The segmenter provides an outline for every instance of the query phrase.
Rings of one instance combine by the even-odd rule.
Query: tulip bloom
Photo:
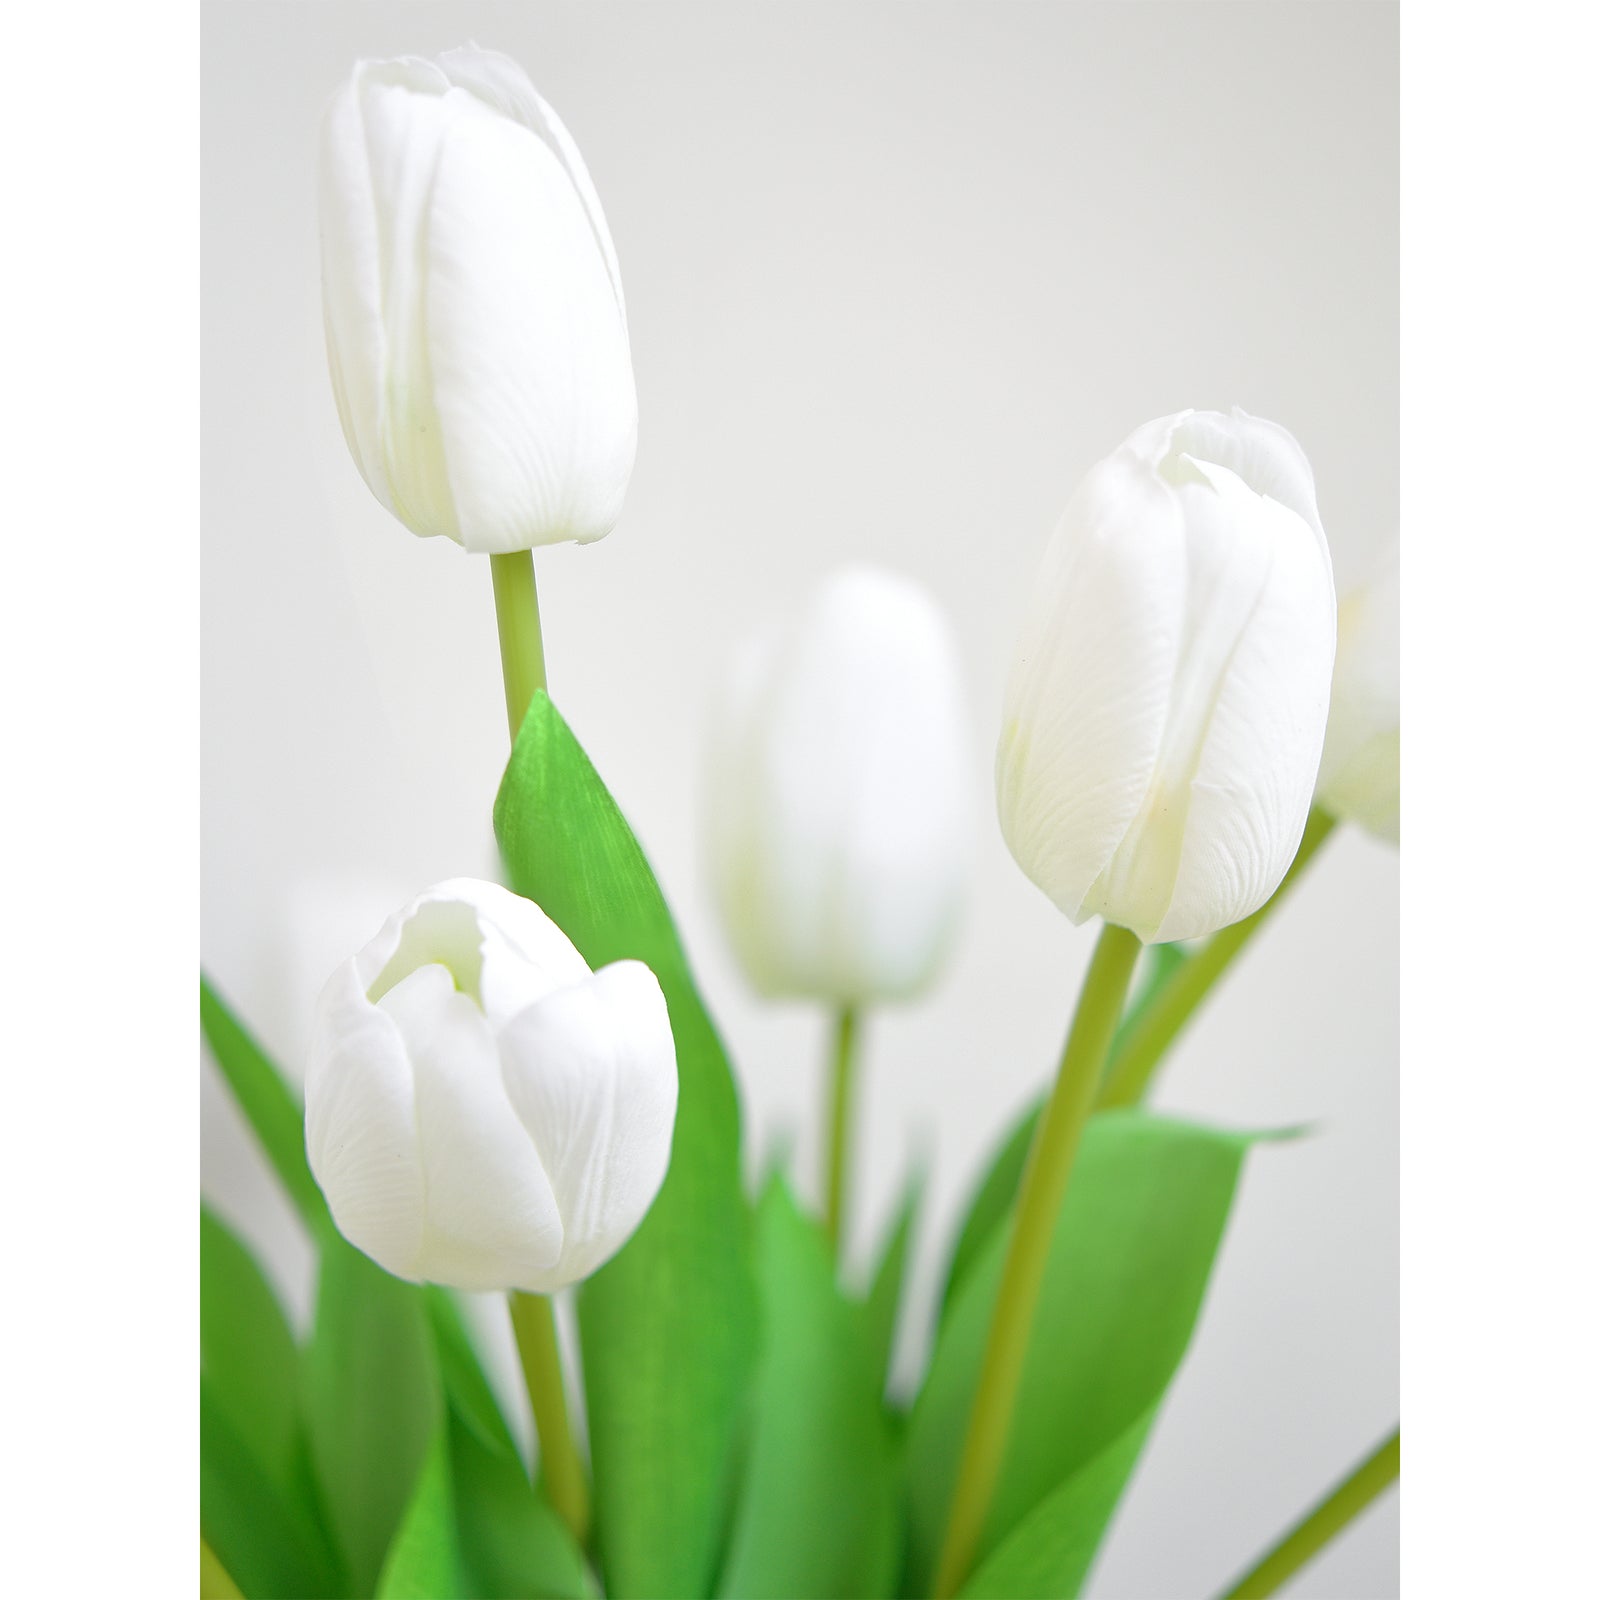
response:
[[[494,52],[466,47],[437,58],[360,62],[329,108],[321,154],[321,222],[325,324],[333,386],[349,449],[375,496],[418,536],[447,536],[472,551],[502,554],[569,540],[588,542],[604,536],[616,522],[635,456],[637,408],[620,274],[600,203],[573,139],[515,62]]]
[[[1341,599],[1338,612],[1338,641],[1326,737],[1318,783],[1318,800],[1334,816],[1357,824],[1379,839],[1398,844],[1400,824],[1399,551],[1393,548],[1374,579]]]
[[[1329,556],[1306,457],[1286,430],[1238,412],[1185,412],[1144,425],[1087,476],[1056,529],[1033,589],[1007,683],[995,776],[1002,832],[1022,870],[1076,923],[1098,914],[1151,943],[1200,937],[1249,915],[1270,897],[1295,854],[1309,812],[1326,723],[1335,638],[1335,601]]]
[[[710,761],[708,849],[716,897],[728,937],[752,984],[766,996],[821,998],[842,1005],[914,995],[932,979],[951,942],[967,881],[970,808],[967,735],[959,664],[951,629],[928,595],[905,578],[855,567],[828,579],[793,624],[752,638],[737,658],[716,714]]]
[[[654,975],[638,961],[619,961],[593,974],[561,931],[533,903],[493,884],[459,878],[427,890],[391,918],[374,940],[332,976],[317,1004],[306,1084],[306,1138],[311,1167],[344,1236],[395,1276],[472,1290],[513,1289],[548,1293],[588,1275],[618,1250],[643,1219],[667,1171],[677,1098],[676,1057],[666,1006]]]

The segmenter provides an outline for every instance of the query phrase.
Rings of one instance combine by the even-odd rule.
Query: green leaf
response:
[[[385,1558],[376,1593],[379,1600],[457,1600],[465,1593],[458,1559],[447,1427],[441,1419],[398,1529]]]
[[[941,1300],[941,1323],[962,1278],[981,1255],[996,1224],[1008,1217],[1020,1185],[1022,1172],[1043,1105],[1042,1096],[1026,1107],[1003,1141],[972,1200],[957,1239]],[[1118,1028],[1111,1051],[1114,1060],[1117,1047],[1189,957],[1185,946],[1179,942],[1145,947],[1135,991]]]
[[[860,1307],[845,1299],[836,1285],[831,1251],[816,1223],[802,1215],[781,1178],[768,1187],[757,1215],[758,1273],[761,1287],[764,1340],[757,1371],[751,1435],[727,1567],[718,1592],[742,1600],[803,1595],[813,1600],[893,1594],[900,1558],[900,1490],[889,1426],[882,1406],[880,1352],[869,1338]]]
[[[344,1593],[335,1557],[320,1528],[303,1505],[287,1497],[230,1422],[226,1408],[219,1404],[209,1379],[202,1374],[200,1394],[200,1511],[202,1536],[238,1587],[259,1600],[307,1600]]]
[[[434,1333],[449,1416],[450,1461],[461,1555],[471,1593],[481,1600],[527,1600],[531,1595],[561,1600],[582,1600],[593,1593],[584,1559],[565,1524],[532,1485],[498,1401],[486,1377],[456,1297],[448,1290],[430,1286],[424,1293]]]
[[[973,1266],[984,1256],[998,1226],[1010,1215],[1020,1184],[1022,1174],[1042,1109],[1042,1099],[1030,1105],[1009,1132],[990,1165],[969,1207],[956,1241],[941,1302],[940,1321],[941,1328],[959,1290]]]
[[[1229,1212],[1248,1138],[1131,1110],[1100,1114],[1088,1123],[1053,1240],[1006,1453],[972,1579],[975,1593],[1000,1593],[1006,1583],[1026,1583],[1011,1595],[1076,1596],[1162,1396],[1186,1351]],[[999,1226],[956,1291],[910,1423],[908,1454],[912,1590],[926,1589],[942,1538],[1004,1255],[1007,1230]]]
[[[1156,1412],[1153,1407],[1140,1422],[1123,1432],[1104,1452],[1065,1480],[1020,1522],[960,1591],[960,1600],[1028,1600],[1075,1594],[1081,1586],[1145,1442]]]
[[[486,1373],[454,1292],[432,1284],[424,1289],[425,1301],[434,1336],[444,1390],[449,1407],[486,1446],[517,1459],[517,1446]]]
[[[325,1505],[358,1594],[373,1592],[391,1544],[412,1506],[424,1467],[444,1422],[441,1384],[425,1300],[420,1288],[392,1277],[339,1238],[329,1238],[323,1249],[314,1329],[304,1362],[304,1382],[312,1460]]]
[[[202,973],[200,982],[201,1026],[218,1067],[262,1147],[267,1159],[308,1227],[315,1233],[331,1230],[331,1221],[325,1201],[313,1178],[306,1155],[303,1114],[299,1099],[285,1078],[229,1010]]]
[[[450,1423],[451,1464],[456,1488],[456,1513],[472,1594],[482,1600],[585,1600],[595,1592],[582,1555],[565,1524],[533,1486],[520,1459],[512,1450],[492,1446],[452,1405]]]
[[[911,1243],[924,1189],[924,1174],[918,1169],[909,1181],[870,1285],[864,1308],[868,1345],[873,1354],[880,1392],[887,1382],[892,1360],[895,1336],[899,1321]]]
[[[216,1215],[202,1204],[200,1224],[200,1327],[201,1369],[215,1403],[235,1433],[281,1490],[289,1494],[294,1486],[298,1428],[299,1357],[293,1337],[275,1295],[249,1251]]]
[[[755,1288],[740,1166],[738,1105],[725,1053],[700,999],[655,878],[627,823],[547,695],[539,691],[523,723],[495,805],[495,828],[513,889],[535,901],[564,930],[592,967],[634,957],[652,968],[665,994],[677,1047],[679,1096],[671,1165],[660,1195],[634,1238],[579,1293],[579,1317],[601,1554],[608,1593],[618,1600],[705,1595],[711,1582],[755,1347]]]

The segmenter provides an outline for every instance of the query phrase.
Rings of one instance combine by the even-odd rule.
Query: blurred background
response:
[[[323,359],[313,175],[321,110],[355,57],[432,52],[470,40],[516,56],[574,133],[600,192],[623,269],[641,411],[638,463],[621,525],[601,544],[538,554],[551,689],[651,855],[740,1076],[750,1171],[783,1139],[815,1193],[827,1019],[753,1000],[719,936],[703,868],[701,772],[709,692],[735,640],[845,560],[870,560],[917,578],[951,613],[969,673],[977,780],[985,797],[1012,631],[1043,543],[1079,477],[1141,421],[1184,407],[1243,407],[1289,426],[1310,454],[1340,585],[1364,578],[1397,525],[1397,9],[1390,4],[589,5],[212,3],[203,17],[202,955],[221,991],[297,1075],[317,989],[406,897],[444,876],[497,873],[488,812],[507,750],[488,561],[406,533],[368,494],[344,448]],[[1178,1600],[1216,1591],[1389,1428],[1398,1411],[1397,856],[1343,829],[1178,1048],[1155,1096],[1161,1107],[1246,1127],[1315,1123],[1314,1137],[1252,1156],[1197,1336],[1090,1585],[1093,1596]],[[899,1376],[918,1373],[946,1238],[994,1143],[1051,1073],[1094,930],[1072,928],[1013,865],[985,802],[970,916],[944,982],[926,1002],[867,1022],[852,1263],[864,1270],[911,1164],[932,1168]],[[252,1239],[302,1321],[310,1307],[309,1252],[208,1063],[202,1077],[202,1184],[213,1205]],[[1392,1494],[1285,1592],[1352,1600],[1397,1593],[1398,1501]],[[510,1344],[490,1304],[482,1321],[503,1358]]]

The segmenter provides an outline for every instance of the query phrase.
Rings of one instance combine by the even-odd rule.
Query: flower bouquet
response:
[[[783,1160],[747,1189],[735,1075],[660,889],[619,805],[547,691],[532,550],[603,537],[617,520],[633,464],[637,413],[620,270],[597,195],[571,136],[512,60],[475,48],[357,66],[328,111],[322,159],[323,274],[332,385],[352,457],[378,499],[418,536],[443,535],[490,562],[512,748],[492,811],[505,883],[455,878],[420,891],[331,977],[317,1002],[303,1102],[204,978],[200,1008],[208,1047],[318,1252],[315,1318],[299,1341],[248,1249],[201,1209],[201,1589],[212,1596],[1075,1596],[1082,1588],[1195,1326],[1244,1162],[1276,1129],[1239,1132],[1153,1114],[1142,1103],[1167,1050],[1341,821],[1398,841],[1397,573],[1394,565],[1339,604],[1307,459],[1288,431],[1242,412],[1187,411],[1141,425],[1085,478],[1049,542],[1017,631],[994,770],[1000,829],[1019,867],[1074,924],[1096,923],[1096,945],[1057,1066],[988,1166],[947,1249],[926,1369],[910,1392],[888,1382],[919,1195],[911,1184],[864,1287],[843,1280],[862,1015],[927,989],[947,953],[966,887],[972,772],[957,651],[940,609],[909,579],[862,565],[835,574],[778,629],[750,640],[728,672],[711,753],[711,862],[726,935],[758,992],[824,1004],[835,1019],[821,1215],[802,1203]],[[1242,1576],[1231,1594],[1268,1595],[1397,1476],[1397,1431]],[[530,1466],[463,1313],[460,1291],[504,1294],[537,1437]],[[562,1339],[553,1303],[570,1294],[576,1340]]]

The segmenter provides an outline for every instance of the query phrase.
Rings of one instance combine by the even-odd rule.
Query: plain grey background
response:
[[[324,104],[356,56],[436,51],[470,39],[515,55],[575,134],[595,178],[623,267],[641,408],[639,458],[622,523],[601,544],[538,555],[552,690],[651,854],[741,1078],[750,1168],[791,1131],[802,1175],[816,1168],[825,1020],[805,1007],[764,1008],[742,985],[712,917],[697,827],[707,694],[734,639],[845,559],[870,559],[918,578],[949,608],[969,670],[978,778],[985,796],[1011,633],[1043,542],[1080,475],[1141,421],[1186,406],[1242,405],[1293,429],[1311,457],[1340,583],[1364,577],[1397,520],[1397,9],[1386,4],[319,5],[211,4],[203,18],[202,955],[226,996],[296,1072],[319,984],[408,895],[443,876],[495,872],[488,813],[507,745],[487,561],[407,534],[374,502],[345,453],[323,361],[314,200],[317,129]],[[1092,1581],[1093,1595],[1176,1600],[1212,1593],[1389,1428],[1398,1408],[1397,856],[1344,829],[1176,1052],[1156,1098],[1165,1107],[1246,1127],[1314,1122],[1315,1137],[1253,1156],[1198,1332]],[[985,803],[968,925],[944,982],[927,1001],[868,1023],[854,1260],[864,1265],[915,1155],[933,1165],[901,1380],[917,1373],[944,1240],[994,1141],[1050,1072],[1094,930],[1071,928],[1013,866]],[[307,1250],[208,1065],[202,1081],[202,1186],[259,1246],[301,1316],[309,1303]],[[1286,1592],[1351,1600],[1397,1593],[1398,1507],[1392,1495]],[[483,1322],[502,1357],[509,1346],[490,1303]]]

